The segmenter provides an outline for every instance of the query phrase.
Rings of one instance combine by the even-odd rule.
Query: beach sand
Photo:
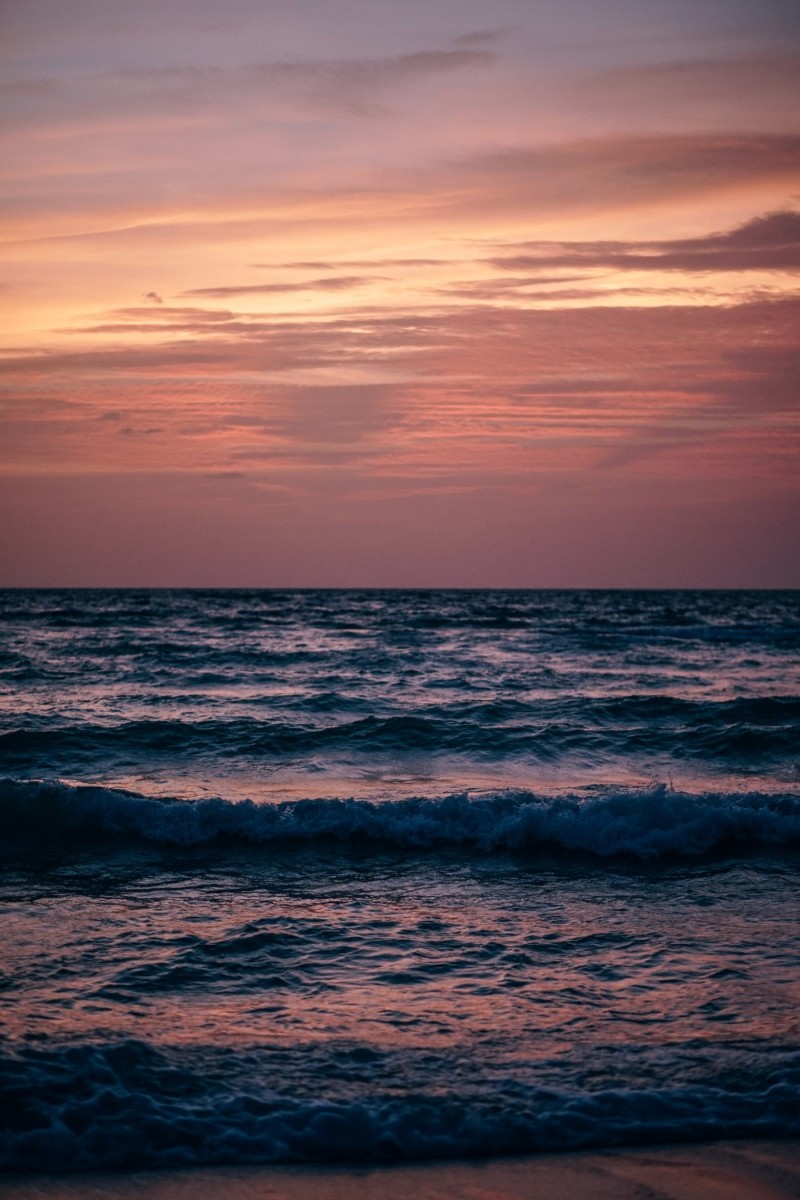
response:
[[[374,1168],[271,1167],[222,1168],[147,1172],[5,1177],[0,1193],[9,1200],[228,1200],[409,1200],[627,1200],[796,1200],[800,1195],[800,1141],[744,1141],[615,1150],[469,1162],[461,1161]]]

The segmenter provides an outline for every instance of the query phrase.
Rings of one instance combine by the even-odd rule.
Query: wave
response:
[[[667,696],[633,696],[599,699],[558,699],[529,703],[511,699],[489,701],[460,700],[382,716],[362,715],[367,702],[328,691],[315,697],[289,698],[288,707],[309,715],[312,721],[247,717],[208,720],[142,719],[112,724],[44,720],[34,714],[18,714],[17,720],[26,723],[0,733],[0,750],[12,769],[35,771],[35,762],[64,754],[89,758],[109,753],[238,755],[263,757],[341,749],[359,752],[450,752],[475,754],[486,757],[527,754],[548,762],[568,753],[583,753],[591,756],[664,753],[697,759],[748,761],[796,755],[800,699],[791,696],[757,697],[718,702],[686,700]],[[340,718],[324,724],[314,723],[313,716],[337,712]]]
[[[756,1056],[729,1081],[722,1070],[702,1080],[680,1077],[669,1084],[656,1079],[590,1087],[551,1086],[500,1077],[487,1088],[475,1083],[403,1093],[376,1085],[369,1074],[380,1052],[365,1045],[350,1048],[348,1076],[362,1082],[344,1091],[331,1080],[331,1093],[315,1073],[312,1093],[287,1092],[278,1063],[256,1050],[179,1053],[132,1039],[108,1045],[83,1044],[8,1053],[0,1061],[0,1103],[7,1115],[0,1133],[0,1167],[15,1170],[73,1170],[314,1161],[372,1161],[501,1155],[650,1142],[760,1136],[792,1137],[800,1133],[800,1059],[795,1052]]]
[[[417,797],[394,801],[327,798],[265,803],[214,798],[191,800],[155,798],[99,786],[7,778],[0,780],[0,831],[7,836],[47,837],[107,837],[173,846],[195,846],[228,841],[265,846],[292,843],[372,843],[414,850],[453,847],[491,851],[534,852],[545,849],[643,859],[694,856],[720,850],[745,854],[767,848],[789,850],[800,846],[800,793],[680,793],[660,783],[645,789],[615,788],[583,795],[541,795],[526,791],[507,791],[478,796],[462,793],[436,798]]]

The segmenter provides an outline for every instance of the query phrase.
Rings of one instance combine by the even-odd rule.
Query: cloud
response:
[[[496,302],[522,301],[527,297],[538,295],[543,299],[560,299],[596,295],[596,289],[571,289],[566,293],[561,290],[555,290],[552,285],[560,285],[573,282],[580,282],[592,276],[580,275],[537,275],[531,278],[497,277],[490,279],[460,281],[436,289],[439,294],[453,298],[459,297],[475,301]]]
[[[697,486],[739,496],[756,487],[775,493],[796,488],[796,458],[800,429],[795,406],[800,372],[797,344],[800,299],[729,307],[600,308],[529,310],[480,306],[416,314],[362,314],[316,320],[257,322],[247,334],[238,329],[248,321],[208,321],[183,309],[188,328],[170,341],[168,327],[179,318],[157,307],[120,311],[136,325],[142,310],[166,331],[160,345],[34,355],[7,361],[4,368],[20,402],[0,422],[7,473],[182,473],[198,477],[231,470],[308,494],[331,487],[384,499],[405,480],[433,495],[489,487],[526,495],[549,478],[569,487],[594,487],[590,481],[619,479],[669,487],[673,493]],[[27,405],[26,396],[42,396],[42,377],[47,378],[48,403]]]
[[[397,88],[466,68],[487,67],[494,63],[495,55],[485,49],[461,48],[420,52],[370,59],[360,59],[310,63],[275,63],[261,67],[245,68],[245,73],[258,83],[298,85],[313,99],[363,113],[387,93]]]
[[[184,292],[182,295],[212,298],[224,298],[240,295],[276,294],[305,291],[337,292],[357,288],[373,282],[379,277],[369,276],[330,276],[294,283],[281,282],[268,284],[223,286],[194,289]]]
[[[198,153],[177,180],[173,170],[157,176],[157,186],[144,201],[132,201],[129,175],[102,177],[102,192],[95,191],[92,173],[59,176],[58,185],[33,194],[29,180],[20,194],[8,196],[6,224],[9,238],[68,236],[130,244],[135,254],[180,241],[206,248],[210,242],[281,239],[290,244],[306,231],[318,245],[321,231],[349,250],[363,244],[368,231],[372,244],[389,245],[400,238],[428,242],[446,228],[451,239],[519,219],[529,229],[532,222],[584,218],[662,212],[667,221],[679,202],[713,207],[723,197],[791,191],[800,188],[800,135],[699,136],[610,137],[447,157],[438,154],[397,166],[326,160],[319,166],[291,162],[279,177],[252,163],[222,180],[218,171],[204,175],[204,159]],[[309,261],[331,262],[329,252],[309,257]]]
[[[785,50],[725,57],[686,57],[679,60],[628,65],[590,74],[578,85],[586,102],[599,108],[608,115],[617,112],[630,118],[632,106],[639,112],[658,114],[662,127],[692,128],[700,120],[706,125],[739,129],[766,128],[791,131],[796,129],[797,80],[800,73],[800,54],[795,47]]]
[[[417,172],[417,188],[421,196],[428,192],[439,213],[475,219],[491,214],[527,212],[531,216],[571,216],[669,207],[672,203],[690,197],[704,200],[743,188],[780,183],[786,187],[800,186],[800,135],[725,135],[709,134],[692,136],[605,137],[538,147],[520,147],[463,158],[429,171],[427,188],[423,171]],[[406,189],[412,183],[405,174]]]
[[[522,254],[496,256],[487,260],[494,268],[523,271],[569,267],[602,268],[617,270],[644,270],[702,272],[714,271],[773,270],[793,271],[800,268],[800,212],[786,210],[760,216],[733,230],[704,237],[662,241],[618,242],[527,243]]]
[[[730,375],[719,388],[719,395],[723,401],[740,412],[748,414],[762,414],[781,411],[796,417],[800,392],[800,349],[795,345],[752,345],[728,352],[724,360],[730,367]]]
[[[453,44],[458,47],[467,47],[472,48],[493,45],[516,32],[515,28],[510,26],[503,26],[469,32],[455,38]]]
[[[453,72],[490,67],[497,57],[487,48],[459,46],[452,48],[422,50],[404,54],[354,58],[266,61],[228,67],[211,65],[177,66],[112,71],[59,78],[21,79],[0,85],[0,95],[13,110],[16,123],[38,122],[45,115],[49,126],[77,120],[102,125],[115,115],[130,119],[132,114],[154,113],[161,119],[171,113],[186,115],[243,99],[262,108],[288,104],[327,113],[333,110],[361,116],[380,114],[387,98],[402,90]]]
[[[237,462],[281,456],[308,461],[319,459],[329,460],[332,453],[344,459],[357,454],[374,453],[386,433],[401,424],[407,415],[403,402],[402,390],[393,385],[360,384],[345,386],[313,386],[272,388],[261,400],[258,413],[259,423],[267,444],[260,447],[250,433],[248,444],[234,453]],[[252,414],[247,426],[251,431],[254,424]],[[241,414],[235,420],[242,422]]]
[[[162,298],[154,291],[149,292],[144,294],[144,299],[145,299],[155,304],[161,305],[163,302]]]
[[[87,334],[91,333],[116,334],[149,333],[160,335],[169,332],[195,334],[203,338],[215,329],[226,336],[242,334],[248,335],[265,329],[263,319],[220,309],[209,309],[193,306],[162,306],[134,307],[114,309],[102,314],[98,323],[83,324],[60,330],[59,332]]]
[[[686,451],[693,446],[709,447],[709,453],[718,454],[726,442],[751,460],[743,469],[749,471],[762,459],[777,481],[791,477],[792,462],[800,448],[800,424],[797,401],[800,390],[800,349],[779,341],[763,346],[751,334],[743,348],[721,354],[717,360],[710,359],[701,382],[685,383],[685,401],[677,411],[652,414],[657,419],[643,420],[639,428],[624,434],[600,462],[601,469],[622,469],[640,461]],[[704,399],[693,402],[692,397],[702,394]]]
[[[253,263],[254,268],[263,269],[338,270],[345,268],[410,268],[433,267],[450,265],[451,260],[436,258],[368,258],[364,259],[329,261],[296,261],[269,263]]]

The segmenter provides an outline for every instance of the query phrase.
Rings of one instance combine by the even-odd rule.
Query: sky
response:
[[[5,586],[484,587],[800,587],[800,413],[800,6],[790,0],[290,0],[0,0],[2,253],[0,373],[0,584]]]

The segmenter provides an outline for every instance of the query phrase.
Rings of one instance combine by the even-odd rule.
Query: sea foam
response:
[[[242,1062],[259,1057],[257,1051],[231,1052],[211,1064],[130,1039],[106,1046],[86,1044],[50,1049],[31,1049],[0,1059],[0,1100],[10,1116],[0,1134],[0,1167],[15,1170],[75,1170],[308,1161],[388,1161],[535,1152],[666,1141],[765,1136],[795,1137],[800,1131],[800,1058],[788,1053],[754,1066],[753,1074],[731,1089],[720,1082],[661,1082],[648,1087],[610,1086],[581,1090],[497,1080],[491,1093],[466,1095],[440,1086],[435,1093],[399,1096],[376,1089],[361,1098],[325,1097],[324,1080],[318,1080],[318,1099],[292,1096],[268,1070],[259,1081],[242,1079]]]
[[[449,847],[532,852],[545,848],[607,856],[629,856],[642,859],[697,855],[719,850],[791,849],[800,846],[800,794],[726,793],[689,794],[659,784],[646,788],[612,788],[587,794],[543,795],[521,790],[475,795],[461,793],[435,798],[416,797],[394,801],[322,798],[272,803],[211,798],[195,800],[153,798],[98,786],[5,778],[0,781],[0,831],[7,836],[101,836],[186,847],[230,840],[259,845],[299,842],[366,842],[418,850]]]

